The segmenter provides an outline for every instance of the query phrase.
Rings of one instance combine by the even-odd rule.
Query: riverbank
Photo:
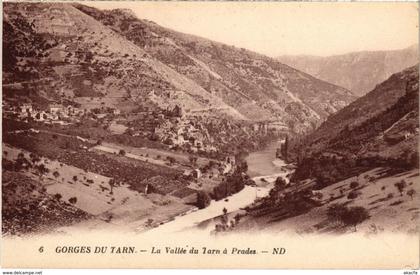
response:
[[[248,175],[252,178],[260,176],[264,176],[282,173],[282,168],[286,165],[282,159],[276,159],[275,155],[277,148],[281,147],[280,146],[281,142],[280,140],[271,143],[261,150],[254,152],[250,153],[245,159],[248,165]]]
[[[292,171],[285,167],[288,165],[283,161],[275,158],[275,151],[281,142],[277,141],[270,144],[262,150],[249,154],[246,158],[248,165],[248,173],[256,183],[256,186],[247,186],[241,191],[222,200],[216,201],[212,200],[209,206],[203,209],[198,210],[186,215],[176,217],[174,220],[152,229],[148,232],[157,233],[164,233],[179,232],[187,230],[195,230],[199,229],[206,232],[210,233],[214,228],[215,223],[214,219],[223,214],[223,209],[226,209],[228,214],[232,215],[250,205],[257,199],[267,196],[272,188],[277,177],[282,177],[287,181],[287,175]]]

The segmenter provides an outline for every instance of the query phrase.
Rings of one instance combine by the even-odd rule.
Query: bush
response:
[[[354,190],[350,192],[347,197],[349,199],[353,199],[357,198],[360,194],[360,192],[358,192]]]
[[[209,195],[204,191],[201,191],[197,192],[197,207],[200,209],[202,209],[206,207],[210,204],[211,199]]]
[[[318,200],[322,200],[323,196],[324,195],[320,192],[316,192],[315,194],[314,192],[314,197]]]
[[[365,208],[361,207],[353,207],[349,208],[342,204],[334,204],[329,207],[327,211],[327,215],[330,220],[334,221],[338,221],[342,223],[346,226],[354,226],[356,230],[356,226],[362,222],[370,217],[369,213],[368,212]]]
[[[75,197],[71,197],[73,198],[69,198],[69,200],[68,200],[71,204],[75,204],[77,202],[77,198]]]
[[[125,150],[121,149],[120,148],[119,155],[123,156],[127,155],[126,154]]]
[[[282,178],[284,177],[277,177],[275,181],[275,189],[279,190],[283,190],[286,186],[286,181]]]
[[[400,193],[402,197],[403,193],[403,192],[407,185],[405,181],[406,180],[402,180],[394,184]]]
[[[54,197],[58,202],[62,197],[62,195],[58,193],[57,192],[54,196]]]
[[[417,192],[413,189],[411,189],[407,191],[407,195],[411,197],[412,200],[413,198],[413,197],[416,193]]]
[[[60,175],[58,171],[54,171],[53,174],[54,177],[57,178],[60,176]]]
[[[350,187],[351,189],[355,189],[355,188],[359,187],[359,183],[355,181],[354,181],[350,183]]]
[[[335,221],[341,221],[341,218],[346,211],[348,211],[347,207],[345,205],[334,203],[336,204],[332,204],[327,210],[327,215],[330,220]]]
[[[351,207],[351,208],[344,212],[341,218],[342,221],[345,225],[350,226],[354,226],[354,227],[356,231],[356,226],[362,222],[370,217],[369,213],[368,212],[365,208],[361,207]]]

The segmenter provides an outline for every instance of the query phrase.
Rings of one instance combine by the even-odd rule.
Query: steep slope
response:
[[[75,102],[83,108],[114,107],[127,113],[141,105],[164,109],[179,105],[189,114],[227,116],[234,119],[259,121],[264,120],[276,121],[293,131],[300,132],[312,129],[327,117],[356,99],[350,92],[340,87],[330,84],[298,71],[269,58],[243,49],[239,49],[193,36],[179,33],[161,27],[151,22],[140,20],[129,11],[124,10],[102,11],[78,4],[52,3],[5,3],[4,8],[4,48],[3,85],[5,98],[23,97],[41,105],[53,101],[64,101]]]
[[[352,91],[356,95],[361,96],[372,90],[376,84],[385,80],[391,75],[417,63],[419,59],[418,45],[413,45],[405,49],[390,51],[375,51],[355,52],[346,54],[324,57],[299,55],[301,56],[280,56],[278,60],[293,67],[303,71],[325,81],[344,87]]]
[[[338,178],[345,178],[350,173],[352,168],[364,169],[368,167],[385,166],[397,166],[404,169],[418,166],[418,133],[419,125],[418,112],[419,78],[418,67],[414,66],[393,75],[386,81],[376,86],[374,90],[330,117],[315,131],[306,137],[304,142],[299,144],[298,165],[295,176],[296,179],[327,176],[331,177],[326,181],[333,181]]]
[[[170,90],[181,90],[184,95],[181,100],[173,99],[172,101],[190,109],[218,107],[221,111],[237,119],[245,118],[217,97],[208,93],[199,85],[150,56],[142,49],[89,16],[70,5],[62,3],[27,3],[23,4],[7,3],[4,8],[4,18],[5,34],[3,54],[7,59],[3,68],[4,74],[3,79],[5,96],[25,95],[37,99],[61,100],[64,98],[78,102],[91,101],[89,106],[116,106],[123,109],[132,108],[148,99],[147,95],[151,93],[158,96],[164,96],[164,92]]]
[[[209,93],[220,98],[229,105],[233,107],[246,117],[254,120],[269,119],[279,120],[296,130],[311,127],[356,98],[346,90],[319,80],[282,64],[270,58],[243,49],[239,49],[197,37],[176,32],[159,26],[152,22],[136,18],[132,13],[124,10],[100,11],[96,9],[81,5],[74,5],[80,10],[88,14],[128,39],[158,60],[191,79],[202,87]]]
[[[339,234],[357,231],[369,234],[376,234],[382,232],[393,232],[417,234],[419,230],[418,224],[419,214],[417,206],[419,187],[418,183],[419,177],[418,140],[419,124],[419,73],[418,65],[395,74],[372,91],[330,117],[324,122],[320,128],[306,138],[306,142],[297,144],[299,153],[296,168],[288,183],[280,178],[275,181],[274,186],[267,197],[258,200],[246,210],[240,224],[235,226],[236,230],[249,231],[254,230],[272,232],[288,231],[300,234],[308,233]]]

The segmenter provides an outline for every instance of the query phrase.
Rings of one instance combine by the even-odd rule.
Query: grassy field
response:
[[[92,215],[98,220],[107,222],[112,227],[119,226],[136,230],[141,230],[168,220],[195,207],[185,204],[185,201],[179,196],[152,194],[144,194],[134,190],[127,184],[115,185],[113,187],[109,184],[110,178],[105,176],[82,169],[53,160],[41,157],[37,163],[42,164],[49,170],[42,176],[37,175],[33,169],[23,170],[19,173],[44,187],[47,194],[54,197],[59,194],[59,200],[67,204],[71,198],[76,198],[76,202],[72,203],[74,207]],[[22,152],[25,159],[31,159],[28,151],[21,150],[4,144],[3,149],[3,157],[10,161],[16,160]],[[97,224],[96,226],[107,226],[102,223]]]

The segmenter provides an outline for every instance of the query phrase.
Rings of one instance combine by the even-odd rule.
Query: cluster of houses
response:
[[[4,110],[4,114],[7,116],[14,116],[14,117],[24,121],[27,121],[31,119],[35,121],[52,124],[53,123],[64,125],[70,124],[78,120],[78,118],[85,114],[86,111],[75,107],[70,105],[68,106],[64,106],[60,104],[50,104],[47,108],[42,110],[35,107],[28,103],[26,103],[19,106],[3,106]]]
[[[211,165],[207,165],[207,167],[197,168],[192,169],[194,170],[186,170],[183,175],[190,176],[197,180],[201,178],[211,178],[215,179],[221,176],[225,176],[234,172],[236,167],[236,160],[234,156],[229,156],[224,159],[225,160],[220,161],[216,161]]]
[[[159,127],[155,129],[155,134],[165,143],[173,147],[182,147],[187,149],[187,150],[195,153],[200,151],[207,152],[215,152],[217,151],[216,147],[212,145],[214,143],[213,139],[209,134],[206,128],[201,125],[198,121],[195,121],[193,117],[188,118],[186,117],[182,117],[174,123],[169,120],[159,125]]]
[[[78,108],[71,105],[65,106],[61,104],[51,104],[47,107],[42,109],[34,106],[30,103],[26,103],[16,106],[15,104],[14,106],[7,103],[3,103],[3,112],[5,116],[13,117],[23,121],[27,121],[31,120],[48,124],[55,124],[68,125],[73,123],[80,122],[81,117],[88,115],[92,115],[98,118],[102,118],[108,115],[108,114],[119,115],[121,111],[114,109],[109,110],[95,109],[90,110]]]

